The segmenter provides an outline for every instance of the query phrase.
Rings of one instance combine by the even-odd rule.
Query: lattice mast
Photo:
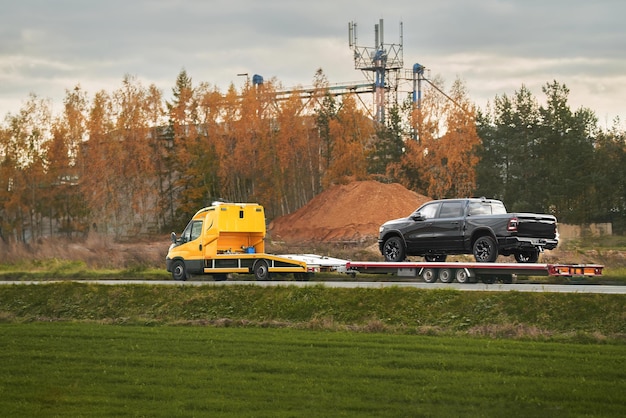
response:
[[[399,79],[399,74],[403,67],[403,25],[400,21],[400,40],[398,44],[384,44],[384,28],[383,19],[379,19],[379,23],[375,25],[375,47],[365,47],[357,45],[357,24],[349,21],[349,45],[354,54],[355,69],[361,70],[367,79],[373,83],[375,117],[378,122],[384,123],[386,118],[386,107],[393,103],[397,103],[397,95]]]

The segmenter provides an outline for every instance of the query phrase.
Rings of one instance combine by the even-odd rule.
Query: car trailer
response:
[[[591,277],[602,275],[604,266],[595,264],[552,264],[530,263],[489,263],[467,262],[361,262],[347,261],[346,266],[347,273],[380,274],[394,274],[400,277],[419,277],[428,283],[433,283],[438,280],[443,283],[451,283],[455,281],[461,283],[475,283],[480,281],[489,284],[498,281],[505,283],[512,283],[515,275],[529,276]]]

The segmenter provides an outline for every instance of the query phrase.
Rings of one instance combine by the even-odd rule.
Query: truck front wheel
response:
[[[174,280],[183,281],[187,280],[189,277],[185,264],[183,260],[175,260],[172,265],[172,276]]]
[[[269,265],[266,260],[260,259],[255,262],[253,267],[253,271],[255,276],[255,279],[259,281],[265,281],[270,279]]]
[[[384,257],[386,261],[391,262],[401,262],[405,260],[406,256],[404,245],[402,239],[396,236],[392,236],[385,241],[383,245],[382,252]]]
[[[489,262],[491,263],[496,261],[498,254],[497,247],[495,241],[491,236],[486,235],[478,238],[475,242],[473,246],[473,254],[477,262]]]

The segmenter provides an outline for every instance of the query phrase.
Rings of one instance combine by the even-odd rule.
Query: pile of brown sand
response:
[[[269,233],[272,240],[293,243],[353,241],[362,242],[377,238],[380,225],[389,220],[407,216],[424,203],[431,199],[407,189],[398,183],[386,184],[374,181],[361,181],[343,185],[337,185],[319,194],[306,205],[295,212],[276,219],[269,225]]]

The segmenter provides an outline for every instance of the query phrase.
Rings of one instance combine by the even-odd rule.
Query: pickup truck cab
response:
[[[378,242],[380,250],[386,261],[404,261],[407,256],[424,256],[427,261],[445,261],[447,255],[458,254],[473,254],[477,262],[495,262],[499,254],[506,256],[513,255],[518,262],[537,263],[541,250],[556,248],[558,242],[557,221],[554,215],[525,213],[507,213],[505,206],[501,201],[483,198],[437,200],[425,203],[408,217],[389,221],[380,226]]]

